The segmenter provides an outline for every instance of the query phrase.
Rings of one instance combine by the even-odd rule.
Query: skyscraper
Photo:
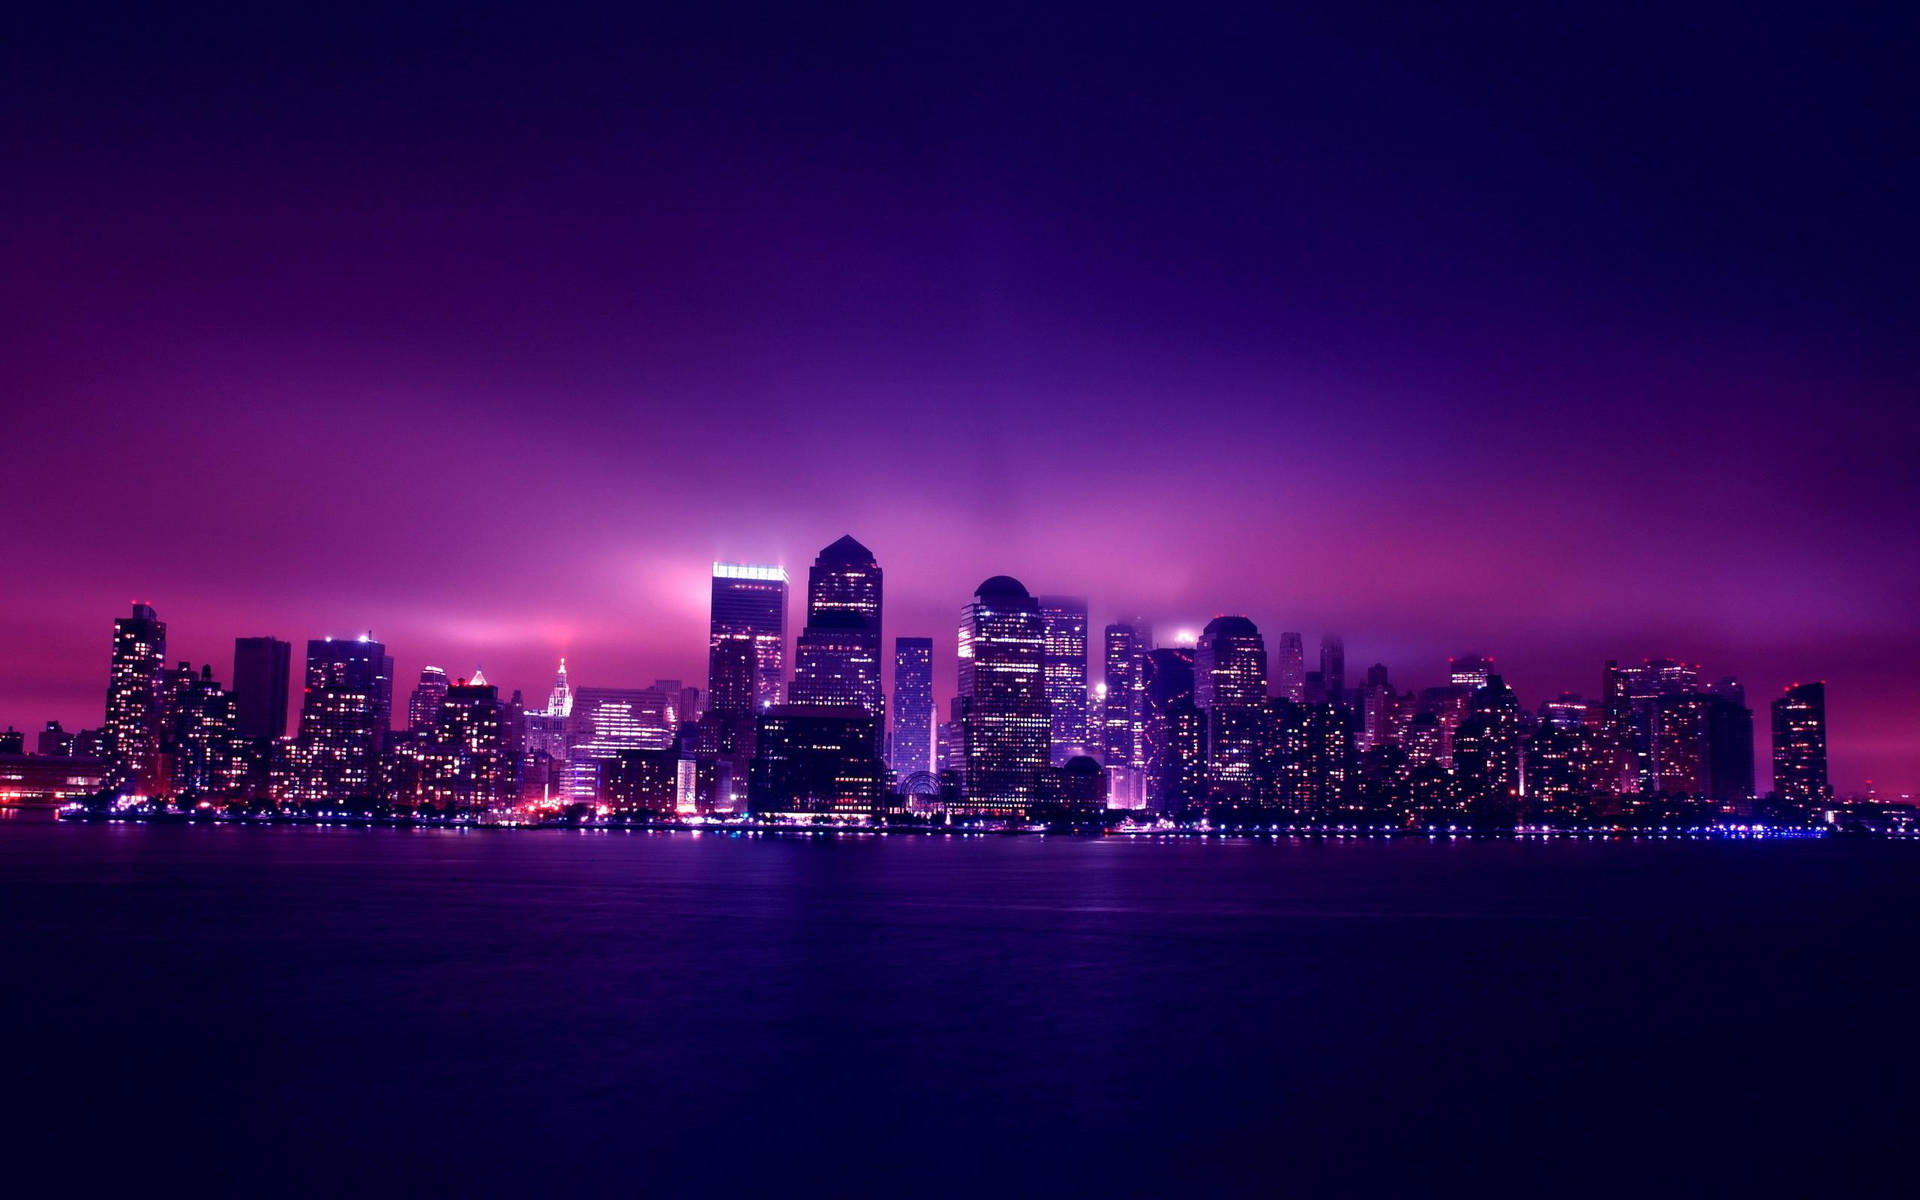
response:
[[[1101,712],[1103,753],[1108,767],[1134,768],[1140,765],[1137,744],[1141,717],[1140,708],[1141,662],[1144,649],[1138,627],[1130,622],[1106,625],[1103,641],[1103,675],[1104,693]]]
[[[744,712],[780,702],[785,678],[785,638],[788,577],[784,567],[714,563],[712,569],[709,686],[711,708],[729,712]],[[742,694],[738,670],[740,642],[747,646],[752,664],[751,693]]]
[[[288,768],[280,790],[283,797],[296,803],[325,803],[372,796],[377,780],[379,759],[391,726],[393,661],[382,644],[365,634],[357,639],[321,639],[308,641],[304,697],[297,739],[289,754]]]
[[[1336,635],[1324,635],[1321,640],[1320,651],[1320,672],[1327,701],[1337,705],[1346,703],[1346,679],[1345,675],[1344,640]]]
[[[419,752],[423,765],[423,796],[443,811],[482,810],[510,803],[515,797],[513,756],[508,752],[508,707],[500,702],[497,691],[478,670],[472,678],[459,680],[445,687],[439,710],[429,725],[423,726],[425,744]]]
[[[1089,742],[1088,647],[1088,611],[1086,598],[1054,595],[1038,597],[1037,601],[1045,629],[1043,671],[1051,715],[1051,760],[1054,765],[1064,764],[1068,759],[1085,753]]]
[[[1831,797],[1827,759],[1827,729],[1824,682],[1791,685],[1771,703],[1773,790],[1783,802],[1801,806],[1819,804]]]
[[[1275,689],[1278,695],[1297,704],[1304,701],[1306,672],[1302,636],[1299,632],[1282,632],[1279,636],[1273,669]]]
[[[161,689],[166,643],[166,627],[149,605],[135,603],[129,616],[115,621],[104,729],[105,747],[111,782],[151,796],[165,789],[167,779],[161,754],[164,718]]]
[[[290,683],[291,643],[272,637],[239,637],[235,641],[232,681],[235,733],[245,739],[275,739],[285,736],[287,729],[287,707]]]
[[[788,697],[789,704],[804,708],[860,708],[878,717],[884,712],[881,670],[883,575],[871,552],[848,534],[822,550],[809,570],[807,622],[797,640],[794,675]]]
[[[965,607],[959,633],[960,730],[965,805],[971,812],[1012,817],[1023,814],[1036,797],[1040,774],[1050,765],[1052,725],[1044,678],[1045,626],[1036,602],[1016,579],[997,575],[981,583],[974,602]]]
[[[1207,623],[1194,648],[1194,704],[1205,714],[1208,795],[1224,800],[1252,801],[1260,789],[1258,779],[1266,753],[1266,733],[1271,723],[1266,704],[1268,697],[1267,656],[1264,641],[1253,623],[1243,616],[1220,616]]]
[[[430,731],[438,721],[443,703],[448,695],[449,683],[446,671],[438,666],[424,666],[421,672],[419,680],[409,699],[407,731],[418,734]]]
[[[1205,714],[1195,703],[1195,651],[1190,648],[1165,648],[1149,651],[1142,660],[1142,717],[1138,752],[1142,758],[1147,805],[1162,814],[1179,815],[1201,804],[1206,790]]]
[[[890,765],[896,777],[902,779],[919,772],[932,772],[934,768],[933,747],[934,704],[932,666],[933,639],[902,637],[895,640],[894,682]]]

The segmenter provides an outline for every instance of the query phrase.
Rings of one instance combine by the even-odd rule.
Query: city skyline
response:
[[[767,14],[749,35],[718,13],[581,12],[579,21],[489,18],[428,3],[399,14],[135,15],[111,29],[60,14],[0,51],[30,121],[9,132],[4,354],[13,459],[0,477],[1,620],[18,638],[0,672],[0,724],[94,721],[99,616],[150,599],[174,626],[179,654],[221,665],[239,630],[291,639],[377,630],[410,680],[428,663],[538,684],[561,654],[609,684],[707,677],[698,649],[711,561],[806,565],[827,537],[850,528],[887,563],[889,632],[942,635],[957,597],[998,571],[1046,594],[1087,595],[1094,627],[1137,615],[1169,628],[1242,612],[1264,629],[1345,635],[1350,680],[1378,661],[1418,686],[1452,654],[1488,652],[1525,694],[1591,688],[1592,663],[1675,655],[1742,677],[1757,697],[1816,676],[1832,683],[1836,782],[1920,792],[1915,427],[1911,202],[1901,100],[1874,81],[1909,76],[1901,44],[1825,11],[1782,21],[1741,6],[1660,27],[1593,14],[1268,11],[1162,24],[1109,12]],[[1740,39],[1787,48],[1848,43],[1856,69],[1756,70]],[[301,50],[302,70],[234,49],[249,32]]]
[[[964,609],[957,642],[960,687],[941,722],[938,692],[927,718],[955,741],[959,780],[1004,776],[1021,757],[1006,758],[1006,738],[1039,738],[1037,758],[1013,789],[1022,805],[1034,803],[1044,770],[1085,754],[1107,767],[1102,800],[1120,808],[1279,801],[1286,788],[1264,755],[1305,755],[1320,703],[1338,705],[1340,779],[1372,749],[1391,746],[1417,762],[1436,756],[1457,776],[1483,736],[1511,738],[1513,779],[1479,784],[1520,794],[1520,777],[1566,756],[1571,791],[1613,772],[1623,788],[1700,793],[1733,812],[1773,790],[1801,805],[1858,794],[1830,781],[1825,682],[1792,683],[1770,702],[1770,741],[1757,740],[1746,686],[1730,674],[1710,683],[1701,666],[1665,658],[1619,667],[1608,659],[1598,692],[1572,688],[1522,702],[1489,655],[1450,656],[1443,686],[1402,692],[1386,663],[1365,668],[1364,683],[1344,687],[1345,638],[1321,635],[1320,670],[1304,674],[1305,706],[1283,660],[1303,639],[1297,630],[1266,633],[1240,614],[1171,632],[1171,645],[1148,655],[1152,634],[1110,624],[1101,643],[1089,641],[1085,598],[1030,595],[1016,579],[994,575]],[[165,621],[146,603],[116,621],[100,745],[135,790],[148,790],[162,743],[188,787],[239,787],[252,769],[260,793],[272,757],[275,795],[301,804],[368,791],[393,751],[430,776],[432,749],[406,750],[450,713],[460,722],[482,693],[492,732],[485,755],[507,754],[516,765],[500,778],[499,803],[524,798],[521,757],[551,735],[555,762],[526,784],[602,802],[611,764],[626,750],[707,756],[717,736],[742,748],[721,754],[738,780],[720,783],[721,811],[744,811],[755,715],[812,713],[813,728],[848,738],[842,719],[864,713],[866,753],[883,770],[893,737],[881,660],[881,567],[867,547],[846,534],[821,550],[810,571],[797,657],[806,664],[788,687],[757,696],[753,717],[715,698],[753,689],[757,660],[794,661],[784,640],[734,641],[743,620],[784,630],[787,573],[782,567],[713,563],[709,651],[717,693],[658,678],[646,689],[573,684],[563,656],[548,700],[522,701],[522,688],[425,665],[411,696],[395,696],[395,659],[373,634],[307,641],[304,699],[293,693],[299,731],[282,754],[266,754],[262,692],[286,689],[288,643],[254,635],[233,639],[233,689],[173,653]],[[229,767],[188,729],[203,718],[210,739],[240,734],[255,744]],[[1133,657],[1139,697],[1114,706],[1106,695],[1119,651]],[[1520,743],[1532,730],[1585,729],[1600,739],[1587,746]],[[1530,713],[1512,734],[1478,730],[1470,713]],[[1184,737],[1194,737],[1188,782],[1176,781],[1164,755]],[[894,634],[896,687],[905,645],[919,645],[922,664],[938,640]],[[1173,667],[1194,728],[1184,733],[1164,673]],[[368,743],[313,735],[342,723],[378,734]],[[1107,751],[1116,713],[1131,714],[1139,736],[1121,731],[1117,755]],[[1608,768],[1609,743],[1611,728],[1638,748]],[[924,769],[911,753],[888,777],[894,787]],[[618,697],[620,713],[610,729],[599,718],[600,697]],[[1428,747],[1420,722],[1441,713],[1440,741]],[[1279,674],[1268,672],[1268,636],[1284,650]],[[716,647],[740,646],[734,681]],[[1061,719],[1077,720],[1081,738],[1063,746]],[[41,745],[60,734],[45,722],[34,725]],[[675,796],[694,804],[684,780]],[[1887,801],[1907,797],[1867,788]]]

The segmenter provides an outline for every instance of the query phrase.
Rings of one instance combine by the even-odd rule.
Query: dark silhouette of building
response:
[[[161,694],[167,630],[151,606],[135,603],[129,616],[115,620],[109,684],[103,729],[110,783],[147,795],[160,795],[168,786],[162,752],[165,716]]]
[[[50,720],[45,727],[38,735],[35,752],[40,756],[53,757],[74,757],[76,739],[74,734],[65,731],[58,720]]]
[[[240,738],[268,740],[286,736],[291,663],[291,643],[270,637],[238,637],[235,641],[232,681],[235,732]]]
[[[828,707],[781,705],[761,713],[756,721],[748,805],[755,815],[875,817],[883,812],[888,780],[887,768],[874,752],[880,717],[862,706]]]
[[[1181,815],[1198,809],[1204,803],[1206,790],[1205,715],[1195,702],[1195,652],[1188,648],[1164,648],[1148,651],[1143,662],[1141,748],[1148,806],[1163,815]]]
[[[1791,685],[1771,704],[1773,789],[1780,801],[1797,806],[1812,806],[1826,802],[1832,794],[1828,776],[1826,698],[1824,682]]]
[[[1320,646],[1320,669],[1321,683],[1327,703],[1346,704],[1345,648],[1343,639],[1336,635],[1323,635]]]
[[[934,703],[932,666],[933,638],[902,637],[895,639],[894,683],[889,763],[896,777],[901,779],[934,771]]]
[[[1044,676],[1045,625],[1036,602],[1016,579],[997,575],[981,583],[974,601],[963,610],[958,651],[961,752],[965,809],[973,813],[994,816],[1022,816],[1035,799],[1040,773],[1050,764],[1052,723]]]
[[[1042,773],[1034,814],[1049,819],[1084,820],[1099,817],[1107,807],[1107,776],[1101,764],[1090,756],[1077,755],[1056,766],[1052,766]]]

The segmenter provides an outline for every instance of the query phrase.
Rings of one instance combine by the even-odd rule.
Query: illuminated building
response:
[[[1567,821],[1578,817],[1586,780],[1585,761],[1586,732],[1582,727],[1543,722],[1525,741],[1523,746],[1521,788],[1528,812],[1536,819]]]
[[[895,638],[893,703],[889,763],[897,779],[934,771],[934,702],[932,664],[933,638]]]
[[[1651,749],[1656,790],[1671,795],[1706,795],[1709,789],[1708,716],[1713,700],[1702,693],[1671,693],[1654,698],[1651,738]]]
[[[958,637],[961,761],[966,809],[981,815],[1019,816],[1035,799],[1040,772],[1050,764],[1052,723],[1044,676],[1045,626],[1036,602],[1019,582],[1004,575],[986,579],[964,611]]]
[[[1493,660],[1472,653],[1449,660],[1449,681],[1452,686],[1465,688],[1470,691],[1486,686],[1493,667]]]
[[[239,637],[235,641],[232,681],[235,733],[243,739],[269,740],[284,737],[287,732],[287,712],[291,673],[291,643],[271,637]]]
[[[678,812],[682,758],[675,749],[624,750],[603,766],[601,792],[603,801],[614,813],[668,816]]]
[[[1819,804],[1831,798],[1827,758],[1827,728],[1824,682],[1790,685],[1771,705],[1773,789],[1780,800],[1791,805],[1807,806]]]
[[[1105,627],[1103,638],[1103,694],[1100,714],[1102,751],[1108,768],[1138,768],[1141,764],[1138,749],[1141,715],[1141,664],[1146,642],[1135,623],[1114,623]]]
[[[712,570],[709,649],[709,707],[731,712],[748,712],[780,701],[785,680],[785,642],[788,577],[784,567],[714,563]],[[745,643],[751,660],[750,691],[743,694],[738,668],[740,643]]]
[[[874,753],[880,716],[861,706],[834,707],[779,705],[757,716],[749,790],[749,808],[757,816],[798,816],[829,815],[871,817],[881,815],[888,777],[885,765]]]
[[[448,694],[449,683],[446,671],[438,666],[427,666],[422,669],[419,680],[409,699],[407,728],[410,733],[421,733],[430,731],[438,720],[442,705]]]
[[[51,808],[90,800],[107,787],[113,765],[99,758],[63,757],[0,753],[0,808]]]
[[[1274,683],[1277,696],[1300,704],[1305,698],[1306,673],[1302,635],[1297,632],[1284,632],[1279,635],[1273,667]]]
[[[205,796],[222,796],[236,793],[247,770],[247,759],[242,750],[243,740],[236,735],[236,708],[233,696],[213,679],[210,665],[204,665],[198,674],[191,673],[176,695],[172,724],[173,732],[174,787]]]
[[[543,709],[528,709],[522,714],[523,736],[523,752],[531,758],[544,755],[556,762],[566,762],[570,743],[568,720],[572,713],[574,703],[565,658],[559,660],[554,684]]]
[[[0,755],[24,755],[25,743],[25,736],[23,732],[9,726],[5,731],[0,731]]]
[[[470,680],[457,680],[447,687],[438,712],[416,750],[421,764],[419,791],[415,798],[431,804],[443,812],[479,811],[508,806],[518,797],[513,755],[508,747],[509,707],[500,702],[497,689],[478,670]]]
[[[1210,621],[1197,639],[1194,651],[1194,705],[1205,714],[1207,793],[1217,799],[1250,800],[1261,790],[1258,783],[1271,721],[1267,709],[1267,657],[1264,642],[1255,625],[1243,616],[1219,616]]]
[[[1320,645],[1320,668],[1321,682],[1327,702],[1337,704],[1346,704],[1345,652],[1343,639],[1336,635],[1323,635]]]
[[[585,687],[571,690],[572,709],[568,719],[569,794],[574,802],[591,803],[600,797],[601,769],[625,750],[664,750],[674,745],[678,731],[673,710],[677,697],[672,700],[659,688],[633,689]]]
[[[1088,611],[1086,598],[1054,595],[1037,597],[1045,633],[1043,670],[1051,717],[1050,752],[1052,764],[1063,765],[1068,759],[1085,754],[1089,744]]]
[[[382,644],[367,635],[356,639],[311,639],[307,645],[305,688],[297,738],[289,750],[286,768],[278,789],[282,798],[297,804],[315,804],[369,797],[374,793],[380,759],[391,724],[393,662]]]
[[[109,684],[103,730],[111,783],[141,794],[159,795],[166,787],[162,748],[165,716],[162,706],[162,680],[167,630],[151,606],[135,603],[130,616],[115,620]]]
[[[1587,725],[1591,706],[1577,693],[1562,692],[1556,699],[1542,702],[1538,711],[1538,717],[1542,723],[1569,730],[1583,728]]]
[[[881,672],[881,629],[883,605],[883,574],[869,549],[848,535],[822,550],[809,570],[807,623],[797,639],[794,672],[787,699],[790,706],[826,709],[859,708],[883,719],[875,728],[882,729],[885,708]]]
[[[1518,700],[1499,674],[1492,674],[1485,685],[1472,692],[1466,715],[1454,733],[1452,749],[1453,767],[1464,804],[1482,825],[1510,825],[1517,815],[1520,786],[1521,727]]]
[[[1387,667],[1382,663],[1369,668],[1360,696],[1360,717],[1358,747],[1361,751],[1396,744],[1399,718],[1399,697],[1390,684]]]

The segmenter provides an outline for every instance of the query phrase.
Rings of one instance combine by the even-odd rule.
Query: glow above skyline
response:
[[[426,662],[485,663],[503,687],[545,696],[561,653],[590,687],[703,680],[711,563],[803,563],[844,532],[871,546],[887,574],[886,637],[933,636],[938,695],[952,692],[954,616],[987,575],[1090,598],[1093,626],[1138,613],[1166,633],[1243,612],[1265,633],[1344,634],[1350,679],[1384,661],[1402,689],[1443,681],[1449,657],[1484,650],[1531,707],[1565,689],[1595,696],[1603,660],[1673,656],[1743,680],[1756,711],[1792,680],[1828,679],[1835,786],[1920,792],[1915,445],[1910,166],[1884,153],[1906,104],[1836,72],[1778,72],[1762,92],[1714,47],[1733,26],[1763,62],[1805,36],[1741,19],[1669,32],[1569,26],[1554,61],[1513,54],[1496,18],[1273,16],[1223,29],[1028,15],[952,25],[899,13],[738,29],[587,12],[553,23],[478,11],[447,46],[432,9],[376,18],[249,14],[225,30],[174,23],[60,30],[7,47],[6,93],[38,116],[5,136],[20,182],[7,196],[5,351],[11,460],[0,479],[11,652],[0,674],[0,725],[99,724],[111,621],[137,593],[169,624],[169,655],[230,672],[233,637],[380,634],[406,681]],[[247,52],[265,38],[304,48],[292,61]]]

